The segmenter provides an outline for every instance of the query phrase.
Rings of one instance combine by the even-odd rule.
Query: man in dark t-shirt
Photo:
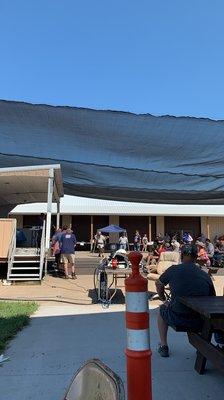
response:
[[[68,269],[68,265],[72,266],[71,267],[72,273],[72,279],[76,279],[77,277],[75,273],[75,252],[76,238],[71,229],[67,229],[65,233],[62,234],[60,238],[60,242],[61,260],[64,266],[65,278],[67,279],[69,278]]]
[[[204,296],[215,296],[215,289],[210,276],[200,269],[195,263],[197,256],[197,248],[193,245],[186,245],[182,250],[182,264],[173,266],[167,269],[160,277],[156,283],[157,291],[161,300],[166,301],[165,296],[164,289],[166,285],[169,285],[171,295],[171,299],[169,302],[165,302],[160,308],[158,319],[158,326],[161,342],[158,352],[164,357],[169,357],[169,350],[167,342],[167,336],[168,326],[174,326],[183,330],[193,330],[200,331],[202,324],[201,319],[191,310],[179,302],[179,297]]]

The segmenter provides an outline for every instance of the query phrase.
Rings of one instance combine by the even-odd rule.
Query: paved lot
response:
[[[5,400],[61,400],[74,373],[84,361],[92,357],[99,358],[114,370],[125,380],[125,359],[124,352],[125,346],[124,311],[124,305],[113,305],[108,310],[104,310],[98,305],[79,306],[73,305],[51,305],[43,303],[38,311],[32,319],[30,326],[26,327],[12,342],[6,353],[10,357],[10,361],[4,364],[0,370],[0,399]],[[156,324],[156,315],[159,309],[153,309],[151,313],[151,345],[153,352],[153,382],[154,400],[173,400],[177,399],[188,400],[223,399],[224,381],[223,376],[210,365],[208,371],[203,377],[195,373],[193,367],[195,356],[194,349],[188,344],[185,334],[170,331],[171,357],[167,359],[161,359],[157,354],[156,350],[158,339]]]
[[[89,263],[95,264],[96,258],[89,256],[85,262],[82,255],[78,268],[79,277],[77,281],[68,281],[58,278],[48,277],[41,286],[20,286],[0,287],[0,297],[17,298],[47,298],[54,301],[40,301],[40,307],[37,313],[32,317],[30,325],[17,335],[10,345],[6,353],[11,359],[0,368],[0,400],[62,400],[65,392],[74,373],[84,361],[92,357],[101,359],[125,380],[125,358],[124,354],[125,344],[124,309],[122,292],[123,286],[115,303],[108,310],[103,310],[101,306],[94,303],[92,274],[93,270]],[[155,308],[151,310],[151,345],[153,352],[152,364],[153,368],[153,384],[154,400],[209,400],[223,400],[224,382],[224,376],[208,364],[208,370],[204,376],[199,376],[194,370],[195,351],[189,344],[185,334],[170,330],[171,357],[167,359],[161,359],[156,351],[158,340],[156,317],[159,302],[154,302],[149,304]],[[219,282],[217,287],[220,291],[223,284]],[[150,282],[150,290],[155,290]]]

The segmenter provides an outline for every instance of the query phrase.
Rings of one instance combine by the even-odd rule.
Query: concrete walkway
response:
[[[0,400],[62,400],[63,396],[74,373],[84,361],[92,357],[99,358],[121,376],[125,380],[125,352],[124,305],[112,305],[108,310],[104,310],[98,305],[50,305],[45,303],[40,306],[38,311],[31,320],[31,324],[18,334],[11,343],[6,353],[10,357],[10,361],[4,364],[0,369]],[[222,400],[224,389],[224,376],[210,365],[205,375],[199,376],[194,370],[195,351],[188,343],[185,334],[170,331],[171,358],[167,359],[160,358],[156,351],[158,340],[156,324],[156,315],[159,309],[153,309],[151,313],[151,345],[153,352],[153,384],[154,400],[214,400]]]

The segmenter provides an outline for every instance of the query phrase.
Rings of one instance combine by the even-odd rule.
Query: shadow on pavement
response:
[[[112,304],[125,304],[125,297],[121,289],[117,289],[117,291],[115,295],[112,300]],[[95,304],[100,303],[100,301],[98,301],[97,294],[95,289],[89,289],[88,296],[89,297],[92,299],[92,303]],[[113,296],[114,292],[114,289],[111,289],[110,291],[110,295]]]

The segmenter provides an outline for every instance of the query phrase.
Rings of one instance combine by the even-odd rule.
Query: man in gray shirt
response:
[[[215,296],[215,289],[210,276],[200,269],[195,263],[197,256],[197,247],[193,245],[186,245],[182,250],[182,264],[172,266],[164,272],[156,283],[157,291],[161,300],[165,301],[165,286],[169,285],[171,295],[171,299],[169,302],[165,302],[160,308],[158,319],[158,326],[161,342],[160,346],[158,351],[162,357],[169,357],[169,350],[167,342],[167,338],[168,326],[174,326],[184,331],[191,330],[201,331],[202,321],[198,316],[198,315],[182,304],[179,300],[180,297],[203,296]]]

